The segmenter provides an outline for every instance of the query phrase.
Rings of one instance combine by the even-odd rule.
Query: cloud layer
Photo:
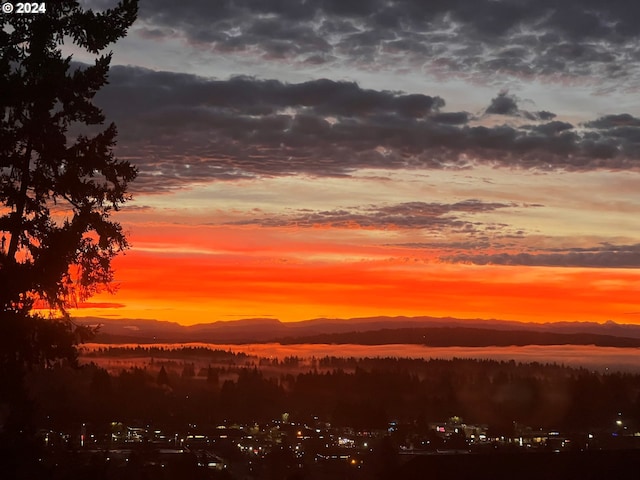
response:
[[[109,85],[96,98],[109,118],[116,121],[120,132],[119,154],[135,161],[143,173],[137,187],[144,190],[168,188],[194,182],[289,175],[346,176],[359,169],[420,169],[468,168],[478,164],[526,169],[587,171],[600,169],[619,170],[637,170],[640,165],[640,119],[629,114],[611,115],[580,125],[554,120],[551,112],[530,112],[519,109],[516,98],[503,92],[488,103],[486,113],[505,121],[492,126],[479,125],[479,119],[467,112],[443,112],[445,100],[436,96],[364,89],[354,83],[322,79],[294,84],[248,77],[214,80],[190,75],[116,66],[112,68]]]
[[[251,55],[265,60],[318,65],[348,62],[363,68],[414,69],[458,75],[466,78],[493,77],[498,73],[519,77],[566,77],[597,84],[596,77],[604,77],[630,87],[639,87],[638,64],[640,49],[639,5],[625,0],[600,1],[596,0],[523,0],[516,2],[485,0],[439,0],[426,2],[421,0],[286,0],[244,0],[178,3],[167,0],[141,3],[139,34],[157,40],[179,38],[201,49],[219,54],[236,54]],[[88,3],[103,6],[105,0]]]
[[[292,214],[286,214],[275,216],[257,217],[232,223],[238,225],[257,225],[271,227],[289,227],[293,226],[302,228],[317,227],[379,229],[413,229],[433,231],[463,232],[471,235],[481,228],[479,223],[461,217],[467,215],[493,211],[502,208],[510,207],[512,205],[497,203],[487,203],[476,200],[467,200],[453,204],[416,202],[409,202],[392,205],[357,207],[323,211],[299,211]]]
[[[479,265],[506,265],[568,267],[615,268],[640,268],[640,244],[630,245],[605,245],[589,249],[581,248],[572,249],[560,252],[529,253],[461,254],[443,257],[444,262],[469,263]]]

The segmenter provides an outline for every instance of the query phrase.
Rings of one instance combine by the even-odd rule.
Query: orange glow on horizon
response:
[[[196,248],[181,252],[184,242],[163,254],[160,250],[134,249],[114,262],[119,290],[115,296],[100,294],[90,300],[86,307],[74,310],[74,316],[105,316],[119,318],[147,318],[189,324],[253,317],[274,317],[286,322],[320,317],[345,318],[368,316],[449,316],[463,318],[491,318],[536,322],[559,321],[614,321],[632,324],[639,309],[640,272],[636,270],[509,266],[482,266],[436,263],[428,259],[437,257],[433,251],[420,257],[406,257],[407,249],[324,244],[314,245],[301,242],[300,249],[292,248],[299,240],[285,240],[279,245],[273,241],[271,252],[240,253],[242,246],[230,252],[231,235],[208,247],[212,253],[198,253]],[[118,308],[98,308],[110,304]]]

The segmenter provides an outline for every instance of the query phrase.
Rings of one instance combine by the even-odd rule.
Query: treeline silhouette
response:
[[[258,366],[233,365],[198,368],[191,362],[183,362],[180,368],[130,368],[113,375],[93,363],[74,369],[58,366],[30,374],[29,385],[35,402],[38,424],[45,428],[74,428],[85,422],[105,425],[115,420],[133,423],[151,423],[159,425],[214,424],[227,420],[241,422],[266,422],[289,412],[291,420],[311,422],[314,417],[342,426],[361,428],[385,428],[390,420],[427,426],[428,422],[444,420],[454,415],[460,416],[470,423],[487,424],[495,432],[512,433],[514,422],[534,427],[572,430],[601,429],[611,428],[622,413],[629,428],[640,420],[640,375],[625,373],[603,373],[551,364],[504,362],[466,359],[438,360],[349,358],[327,357],[313,360],[314,367],[296,374],[286,369],[297,363],[294,356],[286,362],[280,362],[284,370],[274,373],[274,363],[268,360],[269,372]]]
[[[194,357],[207,359],[211,361],[240,360],[251,357],[243,352],[233,352],[229,350],[218,349],[214,349],[203,346],[184,346],[177,348],[174,346],[160,346],[152,345],[144,346],[138,345],[134,347],[118,346],[99,347],[84,351],[82,355],[89,358],[102,356],[113,357],[153,357],[174,358],[181,359]]]

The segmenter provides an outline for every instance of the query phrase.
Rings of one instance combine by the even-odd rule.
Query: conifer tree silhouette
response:
[[[106,49],[125,34],[137,16],[137,0],[122,0],[110,9],[99,12],[85,9],[76,1],[42,2],[46,11],[35,14],[5,14],[0,17],[3,27],[0,31],[0,377],[5,382],[0,392],[0,407],[9,406],[7,418],[0,418],[0,433],[25,429],[25,419],[16,413],[25,397],[21,387],[25,370],[63,359],[74,363],[77,357],[76,345],[90,332],[74,325],[67,309],[109,285],[113,279],[111,260],[128,246],[121,225],[111,219],[111,214],[130,198],[127,187],[137,174],[136,168],[113,154],[117,132],[114,124],[104,126],[105,118],[101,110],[93,104],[94,95],[106,84],[111,55]],[[93,65],[73,64],[70,56],[63,56],[62,46],[71,43],[95,56]],[[48,307],[53,316],[38,314],[42,306]]]
[[[7,328],[11,322],[20,321],[37,329],[44,328],[36,320],[40,317],[32,312],[35,305],[45,303],[68,321],[67,308],[108,286],[113,278],[111,259],[128,246],[120,225],[109,216],[130,198],[127,188],[138,172],[129,162],[117,159],[112,152],[117,133],[114,123],[100,129],[105,119],[100,109],[93,104],[93,96],[106,84],[111,54],[102,52],[112,43],[123,36],[137,15],[136,1],[123,0],[115,8],[98,13],[82,9],[76,1],[48,2],[46,13],[26,15],[2,15],[3,28],[0,32],[0,219],[0,234],[3,240],[0,255],[0,328]],[[60,47],[70,39],[76,45],[97,56],[94,64],[89,66],[72,65],[70,57],[64,57]],[[68,353],[59,344],[57,349],[24,351],[23,362],[38,363]],[[84,126],[84,132],[72,138],[71,130]],[[53,329],[49,334],[62,333]]]

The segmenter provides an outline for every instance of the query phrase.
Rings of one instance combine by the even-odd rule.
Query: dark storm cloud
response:
[[[305,228],[320,226],[329,226],[337,228],[346,228],[355,227],[369,229],[421,229],[437,231],[447,230],[472,234],[483,229],[483,225],[460,217],[466,215],[492,211],[513,206],[509,204],[483,202],[476,200],[467,200],[451,204],[438,203],[410,202],[391,205],[374,205],[363,207],[352,207],[333,210],[319,211],[302,210],[291,214],[283,214],[275,216],[256,217],[231,223],[235,225],[256,225],[272,227],[292,226]]]
[[[202,48],[220,52],[245,52],[271,59],[285,58],[289,63],[335,58],[373,68],[394,68],[399,61],[418,66],[473,76],[487,74],[571,76],[598,83],[597,76],[638,85],[638,58],[640,51],[640,3],[626,0],[521,0],[517,2],[488,0],[372,0],[225,0],[190,2],[156,0],[140,3],[141,34],[160,35],[164,28],[178,32],[187,41]],[[96,0],[88,3],[100,6],[111,2]]]
[[[492,99],[490,105],[485,109],[485,114],[500,115],[517,117],[521,117],[526,119],[535,121],[536,120],[548,121],[556,117],[556,114],[546,111],[532,112],[520,109],[518,105],[518,98],[513,95],[509,95],[508,91],[501,91],[496,97]],[[552,122],[550,124],[560,123],[558,122]]]
[[[628,114],[620,114],[618,115],[607,115],[595,121],[589,122],[586,125],[587,127],[603,129],[608,129],[628,127],[640,127],[640,119],[634,117]]]
[[[546,111],[538,111],[537,114],[540,120],[548,121],[553,119],[558,116],[554,113]]]
[[[276,80],[259,80],[251,77],[237,76],[225,81],[209,80],[185,74],[152,71],[133,67],[125,68],[116,66],[112,68],[110,75],[110,85],[104,92],[106,110],[112,98],[115,102],[120,94],[127,97],[127,107],[134,111],[149,110],[153,108],[169,108],[175,106],[186,108],[198,106],[216,108],[249,115],[268,115],[287,107],[300,107],[318,115],[336,115],[348,117],[366,116],[386,113],[412,118],[423,117],[437,110],[445,104],[441,98],[424,95],[362,89],[354,82],[338,82],[326,79],[321,79],[298,84],[286,84]],[[145,95],[130,96],[140,89],[147,91]]]
[[[582,248],[570,249],[537,253],[522,253],[512,254],[508,253],[490,254],[460,254],[443,257],[442,260],[449,262],[462,263],[468,263],[480,265],[504,265],[574,267],[605,268],[640,268],[640,244],[621,246],[606,244],[592,249]]]
[[[576,171],[636,169],[640,168],[640,119],[629,115],[610,115],[576,127],[566,122],[541,120],[553,115],[521,111],[514,100],[506,111],[516,110],[521,119],[532,122],[527,125],[474,126],[468,112],[441,112],[445,100],[433,96],[364,89],[353,83],[323,79],[295,84],[237,76],[228,80],[211,80],[189,75],[115,66],[111,69],[109,85],[98,94],[96,101],[119,127],[118,155],[134,160],[142,172],[136,188],[146,190],[169,188],[195,182],[284,175],[343,176],[367,168],[402,169],[468,168],[478,164],[541,170],[563,169]]]
[[[486,113],[490,114],[509,115],[516,115],[519,110],[516,101],[514,97],[508,95],[508,92],[501,92],[498,96],[492,99],[490,106],[486,109]]]
[[[467,112],[443,112],[441,113],[437,113],[432,116],[433,121],[443,124],[462,125],[470,121],[471,115]]]
[[[538,125],[525,125],[520,128],[525,129],[535,132],[544,136],[554,136],[560,134],[561,132],[568,131],[575,127],[571,124],[566,122],[558,121],[553,121],[545,123]]]

